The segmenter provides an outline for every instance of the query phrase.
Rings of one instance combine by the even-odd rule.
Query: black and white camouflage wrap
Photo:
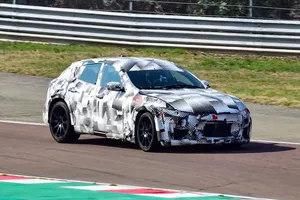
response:
[[[135,123],[139,112],[146,110],[152,113],[154,118],[158,138],[162,145],[182,145],[206,143],[210,144],[225,143],[249,143],[251,136],[252,119],[248,110],[244,103],[236,97],[209,88],[201,89],[191,89],[187,88],[162,90],[140,90],[133,85],[126,72],[130,70],[164,69],[173,70],[185,70],[170,62],[153,58],[118,57],[114,58],[101,58],[77,61],[73,63],[58,77],[51,81],[48,88],[43,117],[45,123],[48,123],[49,108],[52,102],[59,98],[64,100],[70,109],[71,122],[76,132],[80,134],[88,134],[103,133],[109,138],[124,140],[135,143]],[[115,68],[119,73],[125,92],[108,90],[100,87],[99,82],[101,78],[101,68],[96,86],[79,80],[78,79],[86,63],[101,63]],[[231,124],[230,129],[230,135],[222,136],[208,136],[204,134],[205,127],[209,124],[212,126],[225,122]]]

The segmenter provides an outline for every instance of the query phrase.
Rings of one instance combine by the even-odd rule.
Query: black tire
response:
[[[70,115],[68,107],[64,102],[60,101],[55,103],[50,111],[49,120],[49,126],[51,134],[55,141],[59,143],[73,143],[75,142],[79,139],[80,135],[75,132],[73,127],[71,123]]]
[[[136,140],[140,148],[141,149],[146,152],[151,152],[155,151],[159,149],[160,145],[157,138],[157,134],[155,128],[155,123],[151,113],[147,112],[145,112],[140,116],[136,125]]]

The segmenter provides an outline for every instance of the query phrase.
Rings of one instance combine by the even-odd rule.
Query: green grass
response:
[[[26,43],[16,43],[0,42],[0,61],[1,59],[0,71],[48,77],[52,78],[57,76],[74,61],[89,58],[117,56],[123,55],[130,56],[143,56],[160,58],[169,60],[179,64],[196,74],[201,79],[209,80],[213,88],[232,94],[246,101],[265,104],[282,105],[292,107],[300,107],[300,58],[294,57],[279,57],[247,55],[206,54],[199,51],[170,48],[163,48],[121,47],[104,45],[92,46],[68,45],[53,45]]]

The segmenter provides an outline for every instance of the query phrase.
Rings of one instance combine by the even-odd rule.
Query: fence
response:
[[[42,6],[47,7],[70,8],[95,10],[138,13],[149,14],[179,15],[192,16],[226,17],[241,18],[263,19],[296,20],[300,20],[300,0],[286,0],[282,1],[274,0],[263,1],[259,0],[0,0],[0,3],[10,3],[22,5]]]
[[[54,42],[72,43],[76,42],[83,43],[88,42],[130,45],[147,46],[176,47],[217,50],[232,51],[267,52],[286,53],[300,53],[300,22],[294,21],[263,20],[247,19],[218,18],[200,17],[176,16],[141,14],[110,12],[57,8],[4,4],[0,4],[0,38],[4,40],[24,40]]]

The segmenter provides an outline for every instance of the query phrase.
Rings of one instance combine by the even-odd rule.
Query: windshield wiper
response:
[[[164,89],[164,87],[162,86],[154,86],[150,87],[141,87],[138,89]]]
[[[202,87],[193,85],[168,85],[166,86],[160,86],[144,87],[139,88],[142,89],[169,89],[176,88],[174,89],[179,88],[199,88],[203,89]]]
[[[203,87],[192,85],[170,85],[166,86],[164,86],[162,87],[168,89],[175,88],[201,88]]]

